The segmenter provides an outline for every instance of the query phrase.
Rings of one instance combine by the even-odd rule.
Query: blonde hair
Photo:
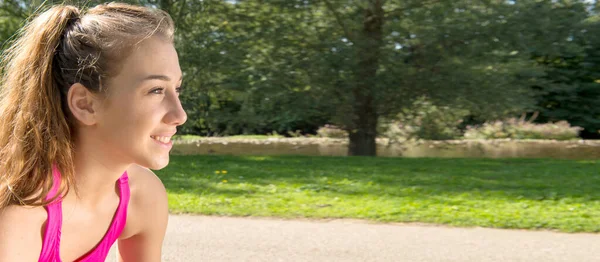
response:
[[[173,21],[167,13],[153,8],[116,3],[110,3],[96,6],[86,11],[80,11],[77,7],[66,5],[53,6],[28,23],[20,32],[15,42],[3,53],[0,101],[0,209],[13,204],[39,206],[48,204],[51,200],[44,200],[54,181],[51,172],[52,165],[56,165],[61,171],[63,181],[58,195],[65,195],[74,183],[73,141],[76,123],[69,110],[66,100],[66,95],[71,85],[80,83],[93,92],[100,93],[108,80],[121,69],[117,67],[136,44],[151,36],[158,36],[172,42],[174,31]]]

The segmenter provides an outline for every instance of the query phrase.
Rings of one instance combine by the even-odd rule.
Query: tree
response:
[[[548,68],[545,85],[532,86],[538,91],[537,106],[535,110],[540,112],[537,122],[555,122],[563,120],[567,120],[571,125],[584,127],[581,136],[585,138],[600,138],[600,89],[600,39],[598,35],[600,31],[599,17],[595,15],[585,19],[579,24],[573,27],[567,42],[563,43],[559,52],[549,53],[535,53],[534,60]]]
[[[480,114],[503,115],[511,110],[520,109],[532,101],[526,93],[527,84],[523,81],[519,82],[514,76],[521,72],[537,73],[535,69],[526,69],[531,63],[514,53],[506,43],[492,37],[493,33],[483,27],[495,28],[501,23],[493,19],[508,8],[498,1],[390,1],[367,0],[363,1],[320,1],[334,20],[334,24],[339,30],[330,41],[335,51],[327,57],[338,55],[342,57],[332,61],[344,61],[345,66],[333,65],[336,70],[337,86],[324,88],[328,97],[336,99],[335,121],[350,132],[349,155],[375,155],[377,128],[380,117],[394,115],[420,97],[426,97],[438,103],[460,105]],[[318,8],[317,1],[314,8]]]
[[[555,53],[555,44],[564,44],[574,24],[581,22],[583,1],[559,1],[443,0],[419,1],[415,0],[279,1],[242,0],[233,2],[221,1],[196,2],[190,6],[203,6],[190,22],[193,26],[183,32],[185,63],[199,81],[193,85],[203,93],[189,98],[201,101],[205,120],[209,124],[217,118],[229,120],[229,128],[252,132],[283,124],[289,126],[289,122],[304,119],[321,121],[326,118],[350,132],[349,155],[375,155],[378,120],[383,117],[392,117],[417,99],[425,98],[438,105],[449,105],[470,111],[474,115],[486,119],[524,111],[535,105],[535,92],[530,86],[544,84],[545,65],[530,59],[535,52]]]

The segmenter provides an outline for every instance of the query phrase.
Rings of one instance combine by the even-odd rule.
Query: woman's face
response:
[[[153,169],[159,169],[165,167],[169,161],[169,152],[172,146],[171,139],[176,131],[176,127],[183,124],[187,118],[179,99],[179,91],[182,79],[182,74],[179,64],[177,53],[172,44],[157,37],[152,37],[140,43],[124,61],[121,65],[119,74],[108,80],[108,95],[99,113],[96,130],[98,136],[104,141],[100,141],[108,152],[121,160],[129,161]]]

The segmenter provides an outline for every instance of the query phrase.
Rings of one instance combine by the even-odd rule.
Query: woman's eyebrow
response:
[[[150,80],[158,80],[167,81],[171,81],[171,78],[165,75],[153,74],[147,76],[140,80],[142,81],[139,82],[142,82]],[[179,80],[180,81],[182,81],[183,77],[182,75]]]

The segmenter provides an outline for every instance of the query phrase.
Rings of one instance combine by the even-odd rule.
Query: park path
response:
[[[212,262],[269,261],[344,261],[426,262],[490,262],[494,261],[527,262],[555,262],[562,261],[577,262],[600,261],[600,234],[572,234],[542,231],[507,230],[480,228],[454,228],[439,226],[404,224],[377,224],[353,220],[288,220],[253,218],[211,217],[207,216],[171,215],[163,250],[163,261],[207,261]],[[114,261],[114,249],[107,261]]]

